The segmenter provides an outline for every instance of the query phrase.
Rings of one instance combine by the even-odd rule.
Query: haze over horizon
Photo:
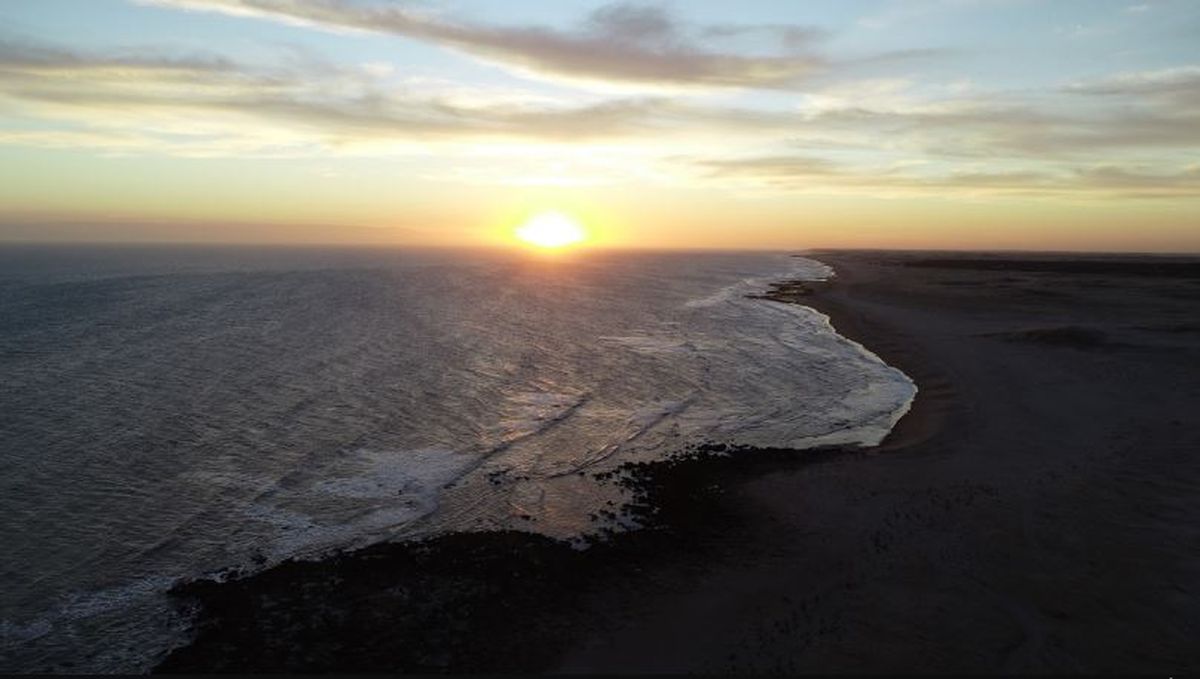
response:
[[[1194,2],[951,0],[815,3],[378,1],[362,0],[46,0],[0,5],[0,242],[167,242],[507,246],[517,225],[543,211],[563,212],[585,225],[591,244],[608,247],[797,249],[825,247],[1200,252],[1200,5]]]

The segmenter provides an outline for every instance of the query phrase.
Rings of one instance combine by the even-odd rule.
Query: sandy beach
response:
[[[628,477],[643,499],[635,509],[649,526],[582,551],[522,533],[451,535],[415,544],[385,544],[315,562],[291,562],[240,580],[190,583],[175,589],[181,604],[202,606],[196,640],[164,660],[161,672],[232,670],[663,672],[1186,672],[1200,669],[1200,452],[1200,265],[1193,259],[828,251],[811,254],[838,272],[832,283],[811,285],[795,299],[829,315],[835,328],[911,376],[921,390],[911,410],[882,445],[873,449],[747,450],[728,456],[705,455],[628,470]]]

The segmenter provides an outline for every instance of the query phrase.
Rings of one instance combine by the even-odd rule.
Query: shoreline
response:
[[[1200,667],[1200,653],[1181,641],[1200,621],[1200,600],[1188,585],[1200,575],[1176,516],[1200,516],[1200,507],[1181,479],[1200,480],[1200,465],[1185,455],[1200,433],[1187,417],[1198,369],[1180,358],[1200,355],[1198,334],[1175,330],[1200,297],[1165,292],[1159,278],[1131,278],[1128,286],[1100,289],[1067,270],[1028,280],[990,270],[905,266],[920,254],[820,252],[811,256],[834,267],[838,276],[801,301],[828,316],[836,332],[861,344],[919,385],[910,408],[879,446],[793,450],[728,448],[692,445],[686,458],[630,466],[623,478],[639,496],[632,509],[647,527],[610,536],[581,553],[549,539],[522,533],[451,534],[414,543],[386,543],[314,562],[291,562],[224,585],[195,580],[173,590],[179,600],[203,603],[195,641],[165,658],[157,673],[238,670],[675,672],[708,671],[863,672],[896,671],[1168,671]],[[1053,330],[1066,321],[1112,340],[1067,346]],[[1114,307],[1136,315],[1117,318]]]
[[[570,562],[603,561],[610,567],[630,557],[660,559],[661,546],[648,544],[694,520],[686,515],[695,503],[719,503],[722,492],[711,493],[715,484],[731,478],[756,475],[767,469],[823,463],[846,455],[867,455],[916,443],[907,436],[895,441],[901,423],[919,421],[922,432],[937,424],[927,411],[938,406],[918,388],[916,395],[880,445],[825,445],[799,449],[744,446],[706,442],[691,444],[674,456],[653,462],[625,463],[612,474],[633,495],[626,510],[642,527],[619,532],[601,530],[602,540],[594,540],[587,549],[578,552],[570,542],[518,531],[491,531],[484,533],[453,533],[372,545],[354,550],[337,550],[314,561],[289,560],[265,570],[240,576],[192,579],[174,586],[170,595],[201,605],[204,612],[196,623],[199,641],[219,648],[196,649],[196,641],[175,649],[153,669],[153,674],[249,668],[266,671],[276,664],[256,664],[249,654],[232,664],[217,656],[230,652],[221,639],[211,640],[218,618],[235,618],[247,611],[237,611],[233,597],[264,593],[231,592],[227,589],[280,574],[289,584],[314,578],[310,571],[324,571],[327,564],[339,569],[356,561],[384,560],[420,571],[446,570],[449,563],[471,558],[506,562],[502,569],[528,568],[524,555],[533,552],[535,568],[549,561],[565,567]],[[775,297],[771,292],[751,297],[810,307],[830,317],[832,329],[911,377],[911,359],[903,369],[832,324],[852,317],[819,295],[799,300]],[[493,668],[492,664],[430,664],[410,657],[399,666],[422,671],[471,671]],[[555,666],[552,662],[500,666],[513,671],[547,670]],[[828,290],[835,282],[804,280],[802,284]],[[265,589],[281,595],[277,583],[268,583]],[[308,669],[315,666],[307,660],[291,669]],[[437,655],[427,648],[416,655]],[[324,670],[344,665],[316,665]],[[388,657],[388,667],[401,658]],[[421,581],[421,574],[414,572],[409,576]],[[575,562],[569,567],[577,571],[581,566]],[[568,549],[572,555],[554,554]],[[480,550],[492,553],[481,557]],[[377,669],[377,664],[363,667]]]
[[[868,449],[873,453],[896,452],[909,449],[931,440],[947,427],[955,406],[955,393],[952,380],[933,358],[923,351],[920,343],[906,337],[899,328],[881,323],[857,310],[847,297],[851,295],[855,276],[853,269],[835,270],[835,276],[828,281],[809,284],[811,293],[800,299],[783,301],[807,306],[827,316],[831,325],[838,334],[861,345],[885,363],[903,372],[918,388],[908,409],[896,422],[882,442]],[[811,255],[812,259],[826,263],[817,255]]]

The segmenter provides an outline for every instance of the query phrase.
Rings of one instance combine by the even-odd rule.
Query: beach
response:
[[[658,672],[1186,672],[1200,667],[1200,520],[1200,424],[1194,413],[1200,393],[1200,267],[1193,261],[1159,257],[822,251],[805,254],[834,267],[836,277],[769,304],[800,302],[827,314],[835,328],[912,377],[920,390],[911,409],[880,447],[789,451],[695,445],[684,459],[631,466],[620,474],[640,498],[632,510],[646,528],[613,535],[585,550],[522,532],[458,533],[414,543],[387,543],[314,561],[292,561],[244,578],[182,584],[174,591],[181,605],[201,607],[195,640],[163,661],[159,672],[242,670]]]

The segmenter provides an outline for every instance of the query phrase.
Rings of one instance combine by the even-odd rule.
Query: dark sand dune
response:
[[[184,585],[177,594],[204,606],[197,642],[170,657],[159,670],[263,669],[656,671],[957,672],[1109,671],[1178,673],[1200,671],[1200,337],[1187,330],[1200,315],[1196,261],[1166,276],[1127,258],[1116,264],[1075,265],[1060,257],[1054,268],[993,265],[1003,257],[827,252],[815,255],[839,271],[831,285],[777,287],[790,302],[810,304],[830,314],[836,327],[910,374],[922,389],[913,409],[884,444],[875,450],[749,451],[630,469],[645,502],[638,509],[649,526],[581,553],[527,534],[455,535],[416,545],[384,545],[314,563],[291,563],[234,583]]]

